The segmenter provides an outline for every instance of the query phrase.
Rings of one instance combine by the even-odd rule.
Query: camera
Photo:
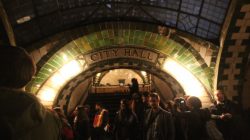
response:
[[[181,110],[182,111],[186,110],[186,106],[185,99],[180,97],[181,98],[177,98],[173,101],[175,101],[175,106]]]
[[[182,98],[176,98],[175,100],[175,104],[178,106],[184,105],[185,104],[185,100]]]

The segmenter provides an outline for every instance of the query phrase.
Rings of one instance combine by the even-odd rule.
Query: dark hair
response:
[[[126,109],[129,109],[129,101],[126,99],[121,99],[121,101],[119,101],[124,103],[122,104],[124,104]]]
[[[198,109],[202,107],[202,105],[201,100],[199,98],[195,96],[190,96],[189,98],[188,96],[187,103],[189,103],[193,108]]]
[[[75,108],[78,110],[83,109],[85,107],[83,105],[79,105]]]
[[[96,102],[95,105],[100,105],[98,106],[103,107],[103,104],[100,102]]]
[[[61,111],[62,110],[61,107],[57,107],[59,106],[55,107],[52,109],[56,111]]]
[[[29,81],[31,81],[32,78],[36,71],[36,66],[33,61],[32,59],[26,51],[22,48],[18,47],[5,46],[3,47],[4,46],[0,47],[0,64],[2,65],[0,71],[0,87],[15,88],[22,88],[26,85],[27,85]]]
[[[160,100],[160,98],[158,94],[159,93],[153,92],[149,94],[149,97],[154,98],[158,98],[156,99]]]
[[[138,82],[136,78],[132,78],[131,80],[132,84],[137,84],[138,86]]]
[[[144,97],[148,97],[149,96],[149,92],[148,91],[144,91],[146,92],[142,92],[144,93],[142,94]]]

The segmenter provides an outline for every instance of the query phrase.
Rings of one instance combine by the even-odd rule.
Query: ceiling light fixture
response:
[[[16,21],[18,24],[22,24],[31,20],[32,17],[30,16],[25,16],[23,17],[22,17],[16,20]]]

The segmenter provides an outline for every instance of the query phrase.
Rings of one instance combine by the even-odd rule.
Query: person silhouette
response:
[[[131,85],[129,87],[131,96],[132,95],[135,93],[139,93],[139,86],[138,82],[136,78],[132,78],[131,81]]]
[[[0,122],[5,125],[0,125],[0,130],[5,130],[3,135],[2,131],[0,135],[1,139],[10,140],[60,140],[60,129],[61,125],[59,119],[53,111],[45,108],[34,95],[25,91],[25,87],[27,83],[31,80],[34,75],[36,71],[36,66],[32,59],[24,49],[19,47],[5,46],[0,46],[0,65],[1,63],[0,75]]]

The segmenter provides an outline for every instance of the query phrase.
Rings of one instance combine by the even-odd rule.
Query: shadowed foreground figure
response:
[[[78,106],[77,108],[76,115],[74,119],[74,126],[75,136],[75,140],[88,140],[90,137],[90,131],[89,118],[87,112],[86,107],[82,106]]]
[[[25,92],[24,88],[27,83],[31,80],[36,71],[35,65],[31,58],[25,50],[21,48],[17,47],[12,47],[8,46],[4,47],[0,46],[0,66],[1,64],[0,73],[0,132],[0,138],[4,140],[60,140],[60,129],[61,125],[59,120],[57,116],[49,110],[45,109],[43,105],[41,105],[37,98],[32,94]]]
[[[120,108],[118,112],[116,114],[114,122],[114,136],[115,140],[135,140],[137,139],[138,131],[138,123],[136,115],[130,108],[129,105],[129,101],[125,99],[122,99],[120,102]]]

